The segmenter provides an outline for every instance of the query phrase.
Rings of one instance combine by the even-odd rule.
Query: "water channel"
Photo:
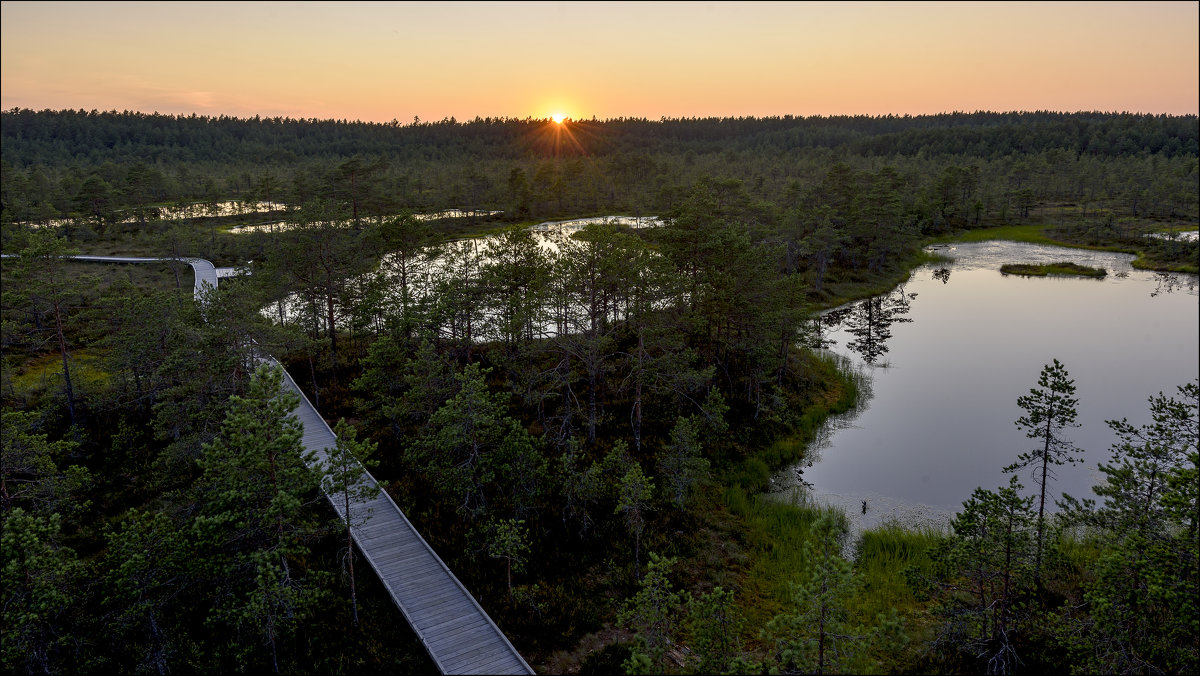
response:
[[[1090,488],[1101,478],[1096,463],[1108,461],[1114,436],[1104,421],[1125,418],[1136,425],[1149,422],[1147,398],[1162,392],[1169,394],[1200,375],[1200,311],[1196,276],[1154,273],[1131,268],[1131,255],[1006,242],[945,245],[940,251],[954,263],[927,265],[915,271],[907,283],[885,295],[826,313],[823,339],[863,379],[865,396],[857,410],[830,420],[805,462],[774,476],[775,497],[837,505],[848,513],[854,533],[892,519],[908,524],[944,525],[977,486],[992,489],[1008,483],[1001,469],[1034,443],[1013,423],[1022,413],[1015,400],[1035,386],[1041,367],[1057,357],[1076,381],[1080,427],[1067,434],[1083,450],[1081,463],[1059,467],[1049,496],[1095,497]],[[1068,260],[1109,271],[1104,279],[1004,276],[998,270],[1003,263],[1046,263]],[[1034,482],[1028,469],[1018,475],[1030,495]]]
[[[1149,422],[1147,398],[1161,391],[1173,395],[1177,386],[1200,376],[1200,312],[1196,276],[1133,270],[1131,255],[1000,241],[942,246],[939,251],[954,261],[917,268],[907,283],[882,296],[829,311],[822,318],[821,340],[860,377],[863,398],[855,411],[830,419],[804,463],[775,475],[773,497],[814,501],[843,507],[855,533],[886,521],[943,526],[977,486],[992,488],[1008,483],[1002,469],[1032,444],[1013,423],[1022,413],[1015,401],[1035,385],[1042,366],[1057,358],[1067,367],[1078,388],[1080,426],[1068,435],[1084,451],[1080,465],[1059,467],[1050,496],[1094,497],[1090,488],[1100,477],[1096,464],[1108,460],[1113,436],[1105,421],[1125,417],[1135,424]],[[531,227],[540,246],[554,253],[561,238],[592,223],[609,222],[636,228],[659,225],[655,217],[612,216],[541,223]],[[1108,270],[1106,278],[1034,278],[1000,274],[1004,263],[1046,263],[1066,260]],[[452,255],[461,246],[485,255],[494,236],[447,243],[438,257],[423,264],[414,281],[418,298],[430,288],[433,275],[476,257]],[[1031,494],[1034,481],[1025,470],[1019,476]],[[301,315],[298,297],[285,314],[294,317]]]

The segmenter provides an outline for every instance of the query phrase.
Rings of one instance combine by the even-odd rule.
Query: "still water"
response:
[[[1004,242],[954,244],[940,250],[955,262],[920,267],[906,284],[870,302],[855,303],[827,314],[823,339],[864,377],[866,395],[857,410],[831,420],[808,461],[774,477],[778,493],[794,493],[844,507],[857,531],[887,520],[944,523],[978,485],[991,489],[1008,483],[1001,469],[1035,444],[1013,423],[1022,413],[1015,400],[1035,386],[1042,366],[1058,358],[1076,382],[1080,426],[1066,433],[1082,450],[1083,463],[1058,467],[1047,503],[1065,493],[1078,497],[1095,497],[1090,488],[1099,479],[1096,463],[1108,460],[1114,436],[1104,421],[1126,417],[1134,424],[1149,422],[1147,399],[1200,376],[1200,312],[1196,277],[1133,270],[1130,255]],[[1045,263],[1065,260],[1108,270],[1106,279],[1040,278],[1001,275],[1000,265],[1013,262]],[[1035,483],[1027,469],[1018,474],[1029,495]]]

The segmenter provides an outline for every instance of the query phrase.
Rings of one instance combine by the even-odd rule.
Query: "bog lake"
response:
[[[1090,488],[1102,478],[1096,464],[1109,461],[1114,436],[1105,420],[1126,418],[1133,424],[1149,423],[1148,398],[1162,392],[1169,395],[1200,375],[1200,306],[1195,275],[1155,273],[1132,268],[1132,255],[1001,241],[944,245],[933,249],[954,262],[924,265],[891,293],[826,312],[821,323],[824,346],[857,373],[863,386],[858,407],[828,421],[802,462],[774,476],[772,494],[779,499],[812,501],[844,507],[855,533],[893,519],[908,525],[944,525],[976,487],[993,489],[1009,482],[1002,469],[1035,444],[1014,423],[1022,413],[1016,400],[1035,386],[1042,367],[1056,358],[1066,366],[1077,388],[1079,426],[1066,434],[1081,450],[1079,464],[1056,467],[1047,502],[1066,493],[1078,498],[1095,497]],[[1003,276],[998,269],[1005,263],[1047,263],[1070,261],[1107,270],[1105,278]],[[1017,474],[1030,495],[1036,483],[1027,468]]]

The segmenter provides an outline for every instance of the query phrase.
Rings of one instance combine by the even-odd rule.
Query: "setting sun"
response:
[[[551,116],[551,119],[557,124],[561,124],[566,120],[566,115],[560,113],[556,113]]]

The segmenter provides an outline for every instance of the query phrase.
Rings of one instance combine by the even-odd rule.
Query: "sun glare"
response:
[[[561,124],[566,120],[566,115],[560,113],[556,113],[551,116],[551,119],[557,124]]]

